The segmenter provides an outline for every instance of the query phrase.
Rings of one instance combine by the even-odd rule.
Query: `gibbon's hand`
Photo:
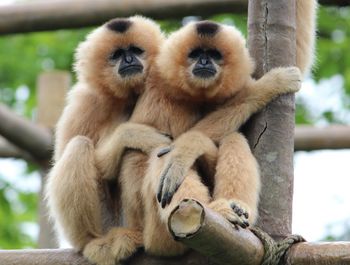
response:
[[[169,156],[165,163],[165,165],[160,177],[160,182],[157,194],[157,199],[161,206],[163,208],[170,203],[175,193],[182,183],[185,177],[185,175],[188,170],[182,163],[173,156]],[[165,150],[170,153],[171,147],[162,149],[158,154],[164,155],[165,153],[161,151]]]

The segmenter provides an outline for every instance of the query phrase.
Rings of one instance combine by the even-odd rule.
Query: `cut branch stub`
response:
[[[183,200],[172,212],[168,220],[168,227],[174,238],[209,258],[219,264],[242,265],[258,265],[261,263],[264,253],[263,247],[259,239],[253,233],[246,229],[236,228],[219,214],[205,207],[195,200],[190,199],[188,200]]]

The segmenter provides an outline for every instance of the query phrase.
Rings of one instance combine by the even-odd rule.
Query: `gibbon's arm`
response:
[[[227,102],[224,106],[209,114],[197,123],[191,130],[202,132],[215,142],[218,143],[227,135],[239,129],[241,125],[245,123],[250,117],[250,116],[263,108],[272,100],[278,96],[284,94],[298,92],[301,86],[301,78],[299,69],[296,67],[289,67],[285,68],[274,68],[258,80],[251,80],[248,83],[246,88]]]
[[[110,179],[116,176],[123,154],[126,148],[138,150],[147,154],[157,147],[169,145],[171,142],[171,136],[165,133],[160,132],[151,126],[129,122],[127,122],[118,126],[111,135],[110,135],[103,141],[99,143],[96,149],[96,156],[97,166],[104,179]]]
[[[189,131],[181,135],[173,144],[171,149],[161,149],[160,155],[170,152],[167,156],[165,165],[161,175],[161,182],[157,196],[158,200],[164,208],[168,204],[169,204],[174,194],[183,181],[186,174],[198,157],[202,155],[204,146],[203,141],[195,140],[195,137],[202,139],[208,138],[219,144],[222,139],[227,135],[238,130],[241,125],[254,113],[262,108],[273,99],[279,95],[287,93],[297,92],[300,88],[301,84],[300,70],[296,67],[288,67],[286,68],[276,68],[270,71],[257,81],[252,79],[248,82],[247,87],[231,99],[221,108],[209,114],[201,120]]]
[[[166,153],[170,152],[166,159],[165,164],[160,177],[160,183],[157,194],[157,198],[163,208],[170,203],[173,195],[180,185],[197,159],[202,156],[210,171],[214,171],[217,159],[218,149],[214,142],[209,137],[198,131],[190,131],[183,134],[175,140],[172,146],[161,149],[157,156],[165,155]]]
[[[101,134],[101,132],[105,130],[107,126],[106,121],[110,117],[105,113],[111,113],[112,109],[105,106],[111,106],[110,104],[106,104],[107,98],[104,96],[100,95],[92,89],[89,89],[87,85],[79,83],[73,87],[68,96],[68,101],[62,115],[57,123],[55,135],[55,162],[61,157],[64,150],[69,141],[74,137],[79,135],[89,137],[95,144]],[[122,105],[122,100],[119,105]],[[124,106],[120,106],[121,109]]]

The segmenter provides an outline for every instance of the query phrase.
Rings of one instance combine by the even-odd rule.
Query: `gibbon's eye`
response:
[[[136,46],[133,46],[133,45],[129,47],[129,51],[130,51],[137,55],[140,55],[144,53],[144,50]]]
[[[215,60],[219,61],[220,60],[224,57],[222,55],[218,50],[214,49],[209,49],[207,52],[208,55]]]
[[[110,60],[117,60],[123,55],[123,51],[122,49],[118,49],[114,51],[110,56]]]
[[[188,55],[188,58],[195,59],[199,58],[200,55],[204,52],[203,49],[199,48],[195,48],[195,49],[191,51]]]

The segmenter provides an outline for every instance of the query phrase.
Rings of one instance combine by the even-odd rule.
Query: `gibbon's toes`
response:
[[[117,262],[128,259],[130,257],[139,249],[143,247],[143,236],[141,232],[134,230],[136,231],[128,231],[120,229],[121,230],[116,231],[115,236],[113,240],[112,247],[111,246],[113,256],[114,256]]]
[[[115,259],[113,256],[111,249],[111,242],[105,238],[98,238],[89,242],[85,247],[83,251],[83,255],[91,262],[97,265],[115,265]]]
[[[240,204],[232,200],[220,199],[218,199],[209,204],[209,208],[210,208],[219,213],[235,226],[236,228],[239,226],[243,228],[247,228],[250,225],[248,221],[249,214],[245,207],[241,207]]]

